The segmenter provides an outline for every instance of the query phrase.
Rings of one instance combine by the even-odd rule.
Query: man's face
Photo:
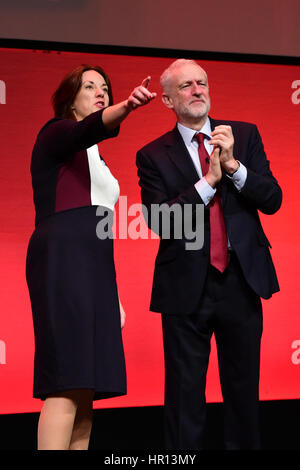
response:
[[[186,125],[196,123],[207,117],[210,107],[210,100],[208,84],[206,75],[204,71],[200,66],[193,64],[187,64],[176,67],[173,71],[168,83],[167,88],[163,94],[163,101],[167,107],[174,110],[175,113],[179,122]]]

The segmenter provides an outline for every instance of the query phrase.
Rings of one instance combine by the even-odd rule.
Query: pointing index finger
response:
[[[146,88],[148,88],[151,78],[151,76],[149,76],[143,80],[141,85]]]

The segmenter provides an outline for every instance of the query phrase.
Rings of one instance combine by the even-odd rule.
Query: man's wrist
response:
[[[204,176],[204,177],[206,181],[211,187],[211,188],[215,189],[216,186],[219,181],[218,179],[212,176],[208,173]]]
[[[233,176],[237,171],[239,169],[240,165],[239,161],[234,159],[233,161],[226,165],[225,171],[229,176]]]

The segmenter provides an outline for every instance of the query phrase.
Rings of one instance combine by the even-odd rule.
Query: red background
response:
[[[5,347],[5,357],[0,355],[0,413],[30,412],[40,410],[41,402],[32,398],[34,341],[30,304],[25,278],[25,263],[27,244],[33,229],[34,215],[30,173],[31,152],[37,132],[52,115],[50,97],[65,73],[82,63],[99,64],[106,70],[112,80],[115,102],[126,99],[132,89],[148,75],[152,77],[150,88],[160,94],[159,76],[173,59],[63,52],[0,49],[0,79],[6,83],[6,104],[0,104],[1,135],[0,184],[0,340]],[[262,400],[300,398],[300,354],[294,354],[297,360],[292,362],[293,342],[300,340],[298,269],[300,234],[298,223],[299,202],[298,191],[300,174],[298,142],[300,128],[299,119],[300,105],[292,103],[292,82],[300,78],[300,66],[295,66],[208,61],[200,61],[208,73],[212,103],[211,116],[220,119],[242,120],[256,123],[261,133],[272,170],[283,188],[283,206],[276,215],[261,217],[264,228],[272,244],[272,256],[276,266],[281,289],[272,299],[263,302],[264,316],[260,396]],[[128,379],[128,396],[96,402],[96,407],[112,407],[158,405],[163,404],[163,357],[160,314],[148,312],[154,263],[158,240],[121,240],[117,238],[115,242],[115,257],[120,297],[128,316],[123,333]],[[121,196],[128,196],[128,205],[141,202],[135,163],[136,151],[145,144],[173,127],[175,123],[173,114],[165,109],[159,97],[149,105],[131,114],[123,124],[118,138],[100,144],[100,151],[121,186]],[[221,401],[215,345],[213,340],[207,385],[207,398],[209,402]],[[135,218],[128,216],[128,224]]]

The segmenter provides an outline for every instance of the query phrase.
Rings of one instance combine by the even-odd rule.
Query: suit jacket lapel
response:
[[[167,151],[169,157],[186,179],[192,184],[196,183],[199,179],[199,177],[188,151],[180,134],[176,126],[170,133],[168,139],[166,143]]]

